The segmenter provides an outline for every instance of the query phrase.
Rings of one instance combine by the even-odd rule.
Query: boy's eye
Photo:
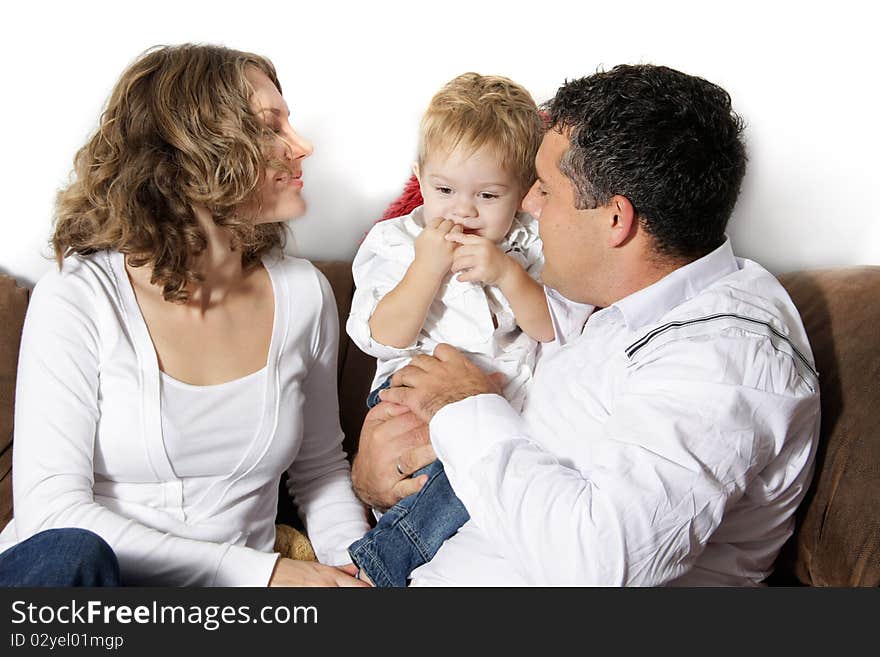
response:
[[[496,199],[500,196],[498,194],[494,194],[486,192],[483,192],[479,195],[481,199],[486,200],[491,200]]]
[[[446,195],[451,194],[452,192],[451,188],[447,187],[444,187],[440,186],[442,187],[437,187],[436,190],[440,193]]]

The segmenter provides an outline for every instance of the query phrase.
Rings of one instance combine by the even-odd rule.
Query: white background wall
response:
[[[0,214],[0,271],[31,283],[52,265],[46,258],[54,194],[67,178],[75,152],[93,129],[112,84],[126,65],[145,48],[158,43],[211,42],[265,54],[274,61],[293,112],[293,124],[316,145],[315,153],[303,169],[309,212],[293,224],[297,253],[312,258],[351,258],[364,231],[395,196],[410,173],[419,115],[438,86],[465,70],[507,75],[524,84],[539,102],[549,98],[562,81],[621,63],[660,62],[724,85],[747,122],[750,164],[742,195],[729,230],[737,251],[778,273],[808,267],[880,263],[880,231],[877,206],[879,136],[876,101],[880,59],[870,3],[845,0],[829,3],[624,1],[602,2],[488,2],[448,0],[346,3],[327,1],[200,2],[156,0],[134,3],[116,2],[10,3],[4,6],[0,36],[3,67],[1,115],[4,131],[0,175],[4,208]]]

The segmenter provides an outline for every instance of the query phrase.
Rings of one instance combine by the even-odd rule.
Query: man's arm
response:
[[[392,382],[408,386],[383,392],[384,399],[407,404],[423,417],[431,417],[431,440],[453,487],[478,526],[530,583],[549,585],[662,585],[689,570],[719,525],[727,509],[742,496],[749,482],[783,449],[791,426],[812,427],[818,415],[817,397],[774,395],[753,387],[718,382],[718,357],[711,359],[709,344],[672,378],[661,368],[643,367],[637,382],[618,398],[601,435],[571,435],[572,447],[579,454],[563,462],[541,447],[539,439],[501,397],[492,394],[462,395],[455,378],[467,374],[455,355],[438,347],[440,360],[435,364],[422,357],[396,375]],[[809,449],[802,450],[791,468],[807,468]]]
[[[429,437],[427,424],[403,406],[387,403],[380,403],[367,414],[360,435],[357,453],[352,464],[352,482],[355,493],[365,504],[382,511],[386,510],[408,495],[418,492],[427,480],[427,474],[411,479],[410,474],[436,459]]]

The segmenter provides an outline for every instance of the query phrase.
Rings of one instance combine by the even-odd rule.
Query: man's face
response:
[[[599,288],[603,276],[607,237],[603,230],[603,217],[608,211],[601,208],[593,210],[580,210],[575,207],[575,190],[573,184],[560,170],[558,164],[570,145],[567,136],[551,129],[545,135],[536,157],[537,179],[523,202],[523,207],[538,220],[545,261],[542,277],[544,283],[574,301],[600,305],[601,295]]]

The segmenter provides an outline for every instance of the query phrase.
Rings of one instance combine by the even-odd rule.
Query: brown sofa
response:
[[[803,316],[821,378],[822,408],[822,431],[814,480],[799,514],[797,531],[783,550],[768,583],[776,585],[857,586],[880,586],[880,430],[869,409],[880,401],[880,267],[849,267],[836,269],[794,272],[780,277]],[[18,345],[29,293],[8,277],[0,277],[0,528],[13,516],[11,487],[13,406]],[[358,350],[343,334],[339,354],[339,391],[342,426],[346,436],[346,451],[353,455],[366,409],[364,403],[373,373],[373,361]],[[341,262],[316,263],[329,278],[337,297],[340,325],[344,326],[353,290],[349,264]],[[277,549],[302,555],[308,550],[286,526],[279,533]],[[283,506],[279,512],[279,522],[296,523],[292,514]]]

